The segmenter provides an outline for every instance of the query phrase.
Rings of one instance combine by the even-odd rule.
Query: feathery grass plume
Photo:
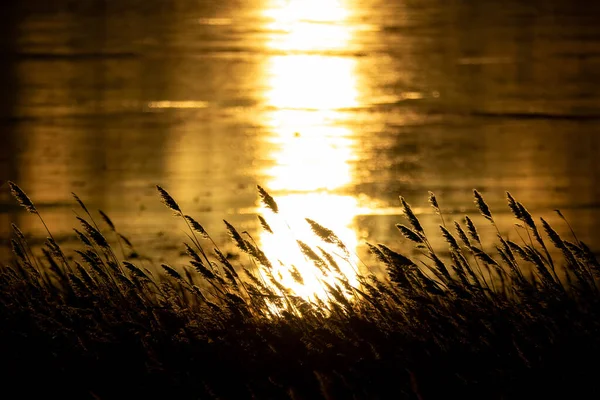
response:
[[[25,252],[22,246],[17,240],[13,239],[10,239],[13,253],[17,256],[17,258],[23,261],[27,261],[26,260]]]
[[[407,218],[415,231],[421,234],[424,234],[424,231],[418,219],[412,210],[410,206],[402,196],[400,196],[401,206],[402,204],[402,210],[404,214]]]
[[[586,267],[586,259],[585,254],[581,248],[574,244],[568,241],[564,241],[565,245],[565,249],[564,254],[568,257],[570,261],[569,268],[567,272],[573,273],[576,277],[581,285],[581,286],[590,288],[590,286],[587,280],[594,281],[592,273]]]
[[[414,262],[401,254],[394,251],[382,244],[378,244],[377,246],[385,257],[388,271],[391,280],[402,285],[405,289],[413,289],[407,277],[407,272],[416,267]]]
[[[441,214],[440,208],[434,193],[430,191],[428,192],[429,196],[428,200],[430,204],[433,208],[437,214]]]
[[[444,217],[440,208],[436,197],[434,193],[430,191],[429,192],[429,202],[432,207],[437,215],[439,215],[443,226],[446,227]]]
[[[556,248],[560,249],[564,249],[565,246],[563,241],[558,234],[544,218],[541,218],[542,225],[546,233]]]
[[[49,237],[47,237],[45,243],[46,247],[49,249],[52,254],[58,257],[62,257],[62,252],[59,245],[57,244],[53,238]]]
[[[535,234],[537,232],[537,228],[534,221],[532,216],[531,215],[521,203],[517,202],[517,207],[519,208],[521,216],[522,216],[521,220],[528,226],[529,226]]]
[[[203,262],[201,258],[196,251],[191,248],[187,243],[184,243],[185,249],[186,247],[186,252],[192,259],[201,264],[203,264]]]
[[[222,263],[225,268],[224,269],[229,271],[233,276],[238,277],[238,275],[234,268],[227,258],[219,249],[215,248],[213,250],[214,252],[217,256],[218,260]]]
[[[517,219],[522,220],[523,220],[523,216],[518,204],[511,194],[507,191],[506,194],[509,207]]]
[[[343,294],[342,292],[337,285],[335,287],[326,282],[323,282],[326,287],[327,287],[328,291],[333,297],[336,301],[349,311],[352,309],[352,305],[350,303]]]
[[[216,281],[222,285],[222,286],[226,286],[228,285],[227,283],[222,277],[218,269],[218,267],[216,263],[211,261],[212,262],[210,262],[214,272]]]
[[[80,263],[76,262],[75,263],[76,269],[81,277],[85,282],[87,286],[93,288],[97,287],[97,285],[95,281],[88,272]]]
[[[507,243],[511,251],[518,254],[524,261],[530,262],[534,262],[533,260],[523,248],[516,243],[509,240]]]
[[[328,268],[326,264],[312,249],[312,248],[305,243],[300,240],[296,240],[296,241],[300,248],[303,254],[311,260],[320,269],[323,273],[323,270],[327,270]]]
[[[101,210],[98,210],[98,211],[101,216],[101,217],[113,232],[116,232],[116,229],[114,224],[110,218],[109,219],[108,215]]]
[[[575,257],[581,261],[585,261],[586,259],[585,252],[580,247],[575,244],[568,241],[564,241],[565,246],[568,248],[571,253],[575,255]]]
[[[300,284],[303,285],[305,284],[304,280],[302,276],[296,267],[297,266],[292,265],[289,272],[290,272],[290,274],[294,280],[295,281]]]
[[[80,217],[76,217],[81,224],[85,231],[96,244],[101,247],[105,249],[109,249],[110,245],[101,233],[84,219]]]
[[[206,267],[202,262],[198,262],[194,260],[190,261],[192,265],[205,279],[212,280],[216,279],[215,274]]]
[[[441,275],[446,279],[443,280],[452,281],[452,279],[446,266],[443,262],[435,253],[431,252],[430,251],[429,255],[432,259],[434,262],[435,266]]]
[[[118,237],[130,248],[128,249],[133,249],[133,246],[129,239],[120,233],[117,233]]]
[[[91,241],[89,239],[85,234],[78,230],[78,229],[75,228],[73,229],[77,235],[79,239],[84,245],[89,246],[91,247],[92,245]]]
[[[263,286],[262,282],[253,274],[246,268],[244,266],[243,270],[246,275],[256,286],[260,288],[262,286]]]
[[[456,258],[458,261],[458,265],[463,268],[466,273],[469,277],[473,283],[473,286],[479,290],[483,290],[482,284],[474,270],[468,262],[466,258],[463,253],[451,253],[454,255],[453,260]],[[484,282],[487,287],[487,282],[486,282],[479,267],[477,272],[481,275]]]
[[[123,265],[130,271],[131,271],[133,275],[144,280],[151,281],[151,278],[139,268],[133,264],[127,261],[122,261]]]
[[[74,251],[79,254],[86,263],[92,267],[100,267],[104,266],[104,263],[94,251],[88,250],[83,251],[77,250]]]
[[[264,230],[272,234],[273,234],[273,232],[270,226],[265,219],[265,218],[260,215],[258,215],[257,218],[259,219],[260,223]]]
[[[508,254],[505,247],[496,246],[496,249],[498,253],[503,261],[511,270],[515,270],[515,265],[513,260],[512,259]]]
[[[397,229],[399,230],[404,237],[416,243],[420,244],[424,242],[423,236],[415,231],[404,225],[400,224],[396,224]]]
[[[471,245],[470,241],[467,236],[466,234],[458,222],[454,221],[455,228],[458,235],[461,240],[465,246],[470,247]]]
[[[208,240],[209,236],[207,232],[200,223],[198,223],[195,219],[188,215],[183,216],[190,224],[193,230],[197,232],[203,237]]]
[[[89,212],[87,208],[81,199],[73,192],[71,192],[71,194],[75,200],[79,205],[86,213],[87,214],[89,214]]]
[[[269,208],[273,213],[278,213],[278,208],[277,204],[271,195],[263,188],[259,185],[257,185],[257,188],[262,201],[268,209]]]
[[[161,264],[161,266],[166,273],[172,277],[178,280],[182,280],[183,279],[179,272],[178,272],[167,264]]]
[[[474,255],[479,259],[484,262],[484,263],[494,267],[499,270],[503,270],[502,269],[496,261],[491,258],[491,256],[482,250],[474,246],[471,246],[470,248]]]
[[[33,204],[33,203],[25,193],[15,182],[7,181],[11,193],[18,203],[23,207],[29,212],[37,215],[45,229],[48,234],[53,241],[54,239],[52,234],[48,228],[42,217]],[[67,267],[70,268],[64,255],[60,250],[60,256]]]
[[[290,291],[290,289],[289,289],[284,286],[279,282],[271,275],[269,277],[270,282],[283,294],[285,295],[289,293]]]
[[[215,277],[215,280],[223,286],[226,286],[227,284],[223,278],[222,277],[218,269],[218,267],[216,263],[211,261],[211,265],[213,268],[214,273]]]
[[[251,255],[255,259],[268,269],[269,271],[272,270],[272,264],[261,249],[255,246],[251,243],[249,241],[245,240],[245,245],[247,249],[247,253]]]
[[[346,291],[346,293],[349,295],[353,295],[354,293],[354,289],[356,289],[352,286],[350,284],[347,280],[339,277],[336,277],[336,280],[343,286]]]
[[[458,243],[451,233],[443,226],[440,226],[441,231],[444,238],[448,243],[453,251],[460,252],[460,248]]]
[[[481,241],[478,233],[474,224],[471,219],[467,216],[465,216],[465,222],[467,226],[468,231],[472,239],[474,240],[481,245]]]
[[[12,194],[21,206],[25,208],[29,212],[35,214],[39,214],[33,203],[21,188],[17,185],[11,181],[8,181],[8,185]]]
[[[379,261],[386,264],[388,263],[388,260],[380,249],[374,245],[371,244],[367,242],[366,243],[370,251],[376,258]]]
[[[500,238],[500,243],[502,246],[501,248],[504,253],[508,258],[511,269],[514,268],[519,270],[519,274],[521,272],[515,256],[510,248],[510,247],[504,238],[499,234],[498,235],[499,240]]]
[[[382,293],[379,291],[372,285],[363,277],[361,275],[360,283],[369,293],[369,297],[373,298],[374,299],[378,299],[382,298]]]
[[[461,282],[464,287],[468,287],[469,285],[468,278],[467,278],[465,270],[468,269],[468,265],[462,261],[464,258],[459,257],[459,254],[452,252],[451,254],[451,258],[454,263],[451,267],[456,274],[459,278]]]
[[[331,230],[321,225],[315,221],[306,217],[305,219],[309,224],[314,234],[321,238],[324,242],[336,245],[341,248],[346,249],[343,243],[335,233]]]
[[[516,264],[516,260],[513,253],[511,249],[508,245],[507,240],[506,240],[499,234],[498,233],[498,237],[504,251],[513,263],[515,263],[515,266],[517,266]]]
[[[339,274],[343,274],[337,263],[331,254],[330,254],[323,249],[321,247],[317,246],[321,254],[326,260],[333,269]]]
[[[167,191],[157,184],[156,187],[159,192],[162,202],[178,216],[182,216],[183,214],[177,202],[169,195]]]
[[[546,266],[543,256],[535,248],[530,245],[525,245],[525,251],[529,257],[532,261],[544,282],[549,285],[553,285],[557,282],[555,282],[554,278]]]
[[[13,223],[11,223],[11,226],[13,231],[19,240],[26,240],[24,235],[20,229],[19,230],[18,226]]]
[[[535,239],[543,249],[546,255],[546,258],[554,274],[555,274],[555,269],[551,254],[549,252],[543,240],[531,215],[521,203],[517,202],[517,206],[519,209],[522,216],[522,220],[531,230]],[[556,275],[554,276],[558,279]]]
[[[487,219],[491,221],[492,221],[492,215],[490,210],[488,206],[479,192],[475,189],[473,189],[473,193],[475,198],[475,203],[481,214]]]
[[[234,287],[237,288],[238,286],[238,284],[230,269],[226,268],[224,268],[223,271],[225,275],[225,276]]]
[[[228,222],[225,220],[223,220],[230,235],[236,244],[242,251],[246,252],[249,250],[248,249],[244,240],[234,227]]]

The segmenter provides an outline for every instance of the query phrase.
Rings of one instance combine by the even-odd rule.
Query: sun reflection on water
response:
[[[274,266],[274,275],[297,295],[307,298],[315,296],[326,300],[324,281],[333,285],[337,283],[334,272],[323,275],[300,249],[296,240],[306,243],[318,253],[317,245],[334,255],[343,274],[351,284],[356,284],[354,251],[358,241],[353,225],[353,218],[359,211],[357,199],[343,193],[342,189],[353,181],[351,162],[356,161],[356,143],[353,132],[345,126],[345,109],[359,106],[355,59],[341,55],[351,42],[352,32],[347,22],[350,11],[343,1],[329,0],[304,0],[300,1],[276,1],[264,14],[270,21],[269,29],[273,34],[267,45],[275,54],[266,63],[264,96],[267,109],[264,120],[271,133],[265,145],[273,164],[265,172],[266,178],[265,187],[275,195],[280,211],[278,215],[264,213],[275,234],[263,233],[260,237],[262,247]],[[322,242],[313,234],[305,216],[334,231],[351,252],[347,258],[340,249]],[[290,268],[293,264],[302,277],[303,284],[294,278]]]

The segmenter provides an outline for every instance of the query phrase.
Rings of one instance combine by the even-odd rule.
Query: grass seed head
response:
[[[21,206],[25,208],[29,212],[34,214],[38,214],[37,210],[33,203],[21,188],[17,185],[11,181],[8,181],[8,185],[12,194]]]
[[[263,188],[259,185],[257,185],[257,188],[262,201],[265,206],[275,213],[278,213],[279,209],[277,204],[271,195]]]
[[[159,192],[161,199],[164,204],[178,215],[182,215],[183,214],[177,202],[169,195],[167,191],[157,184],[156,187]]]

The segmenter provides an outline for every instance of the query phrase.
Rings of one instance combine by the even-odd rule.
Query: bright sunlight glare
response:
[[[359,106],[355,60],[341,55],[352,39],[352,32],[346,21],[350,12],[342,0],[291,0],[277,1],[265,12],[272,36],[267,43],[274,53],[265,64],[265,99],[268,111],[265,116],[267,127],[272,133],[265,145],[273,165],[264,172],[267,177],[265,187],[273,192],[280,209],[278,215],[262,210],[275,234],[263,232],[260,237],[261,246],[273,265],[273,276],[284,286],[303,298],[327,300],[325,283],[341,286],[339,277],[356,286],[356,248],[358,240],[353,227],[353,217],[359,213],[358,201],[352,196],[341,194],[341,190],[352,181],[352,163],[356,160],[354,133],[343,125],[345,109]],[[334,245],[325,243],[314,236],[305,216],[334,231],[348,249],[348,255]],[[340,270],[322,270],[301,251],[297,241],[305,243],[321,257],[320,247],[332,255]]]
[[[339,285],[337,278],[345,278],[352,286],[357,284],[355,273],[356,263],[356,257],[354,253],[346,254],[334,245],[325,243],[316,237],[304,217],[308,217],[333,230],[351,252],[357,247],[356,235],[347,218],[355,213],[358,206],[355,198],[351,196],[334,195],[316,192],[312,193],[290,194],[276,199],[281,211],[279,215],[275,215],[263,209],[262,214],[266,216],[274,234],[264,233],[260,239],[265,252],[273,264],[273,273],[280,283],[297,295],[309,299],[317,295],[322,301],[326,299],[326,291],[322,282],[326,282],[331,285]],[[334,258],[340,270],[338,273],[332,267],[324,273],[317,268],[313,262],[301,252],[297,240],[304,242],[312,248],[322,258],[319,247],[331,254]],[[302,282],[298,282],[293,276],[290,266],[294,266],[302,277]]]

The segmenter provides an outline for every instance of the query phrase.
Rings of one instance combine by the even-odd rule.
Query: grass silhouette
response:
[[[246,265],[233,265],[198,221],[186,214],[164,188],[156,187],[163,202],[190,230],[185,248],[190,266],[180,270],[164,263],[159,273],[118,257],[132,244],[117,229],[105,212],[99,214],[108,229],[103,232],[82,200],[73,195],[84,213],[75,232],[81,243],[76,259],[68,258],[50,234],[40,256],[35,255],[20,229],[13,225],[13,261],[0,268],[0,349],[5,393],[19,393],[20,399],[36,396],[85,399],[158,398],[195,399],[291,398],[296,399],[386,399],[487,398],[585,397],[598,392],[595,381],[600,350],[599,263],[590,249],[574,235],[570,242],[561,236],[542,218],[538,224],[526,208],[507,193],[508,204],[523,235],[520,243],[503,238],[499,230],[494,252],[484,249],[476,226],[470,218],[449,224],[432,192],[428,199],[441,220],[440,233],[448,245],[448,252],[438,256],[410,205],[401,197],[401,205],[408,224],[397,224],[398,231],[421,252],[421,260],[411,259],[382,244],[368,246],[388,275],[380,278],[353,264],[358,276],[352,280],[342,273],[339,262],[353,263],[350,252],[332,230],[306,219],[316,236],[336,249],[336,255],[298,241],[298,245],[327,294],[304,299],[285,286],[273,271],[271,261],[250,236],[224,221],[233,243],[252,260]],[[35,205],[15,183],[7,182],[13,196],[26,210],[43,220]],[[494,216],[480,193],[474,190],[474,200],[482,216],[495,227]],[[257,189],[266,207],[277,214],[277,203],[262,186]],[[292,277],[301,285],[303,277],[295,266],[289,266]],[[259,216],[262,228],[271,231],[268,221]],[[118,243],[109,242],[107,231]]]

